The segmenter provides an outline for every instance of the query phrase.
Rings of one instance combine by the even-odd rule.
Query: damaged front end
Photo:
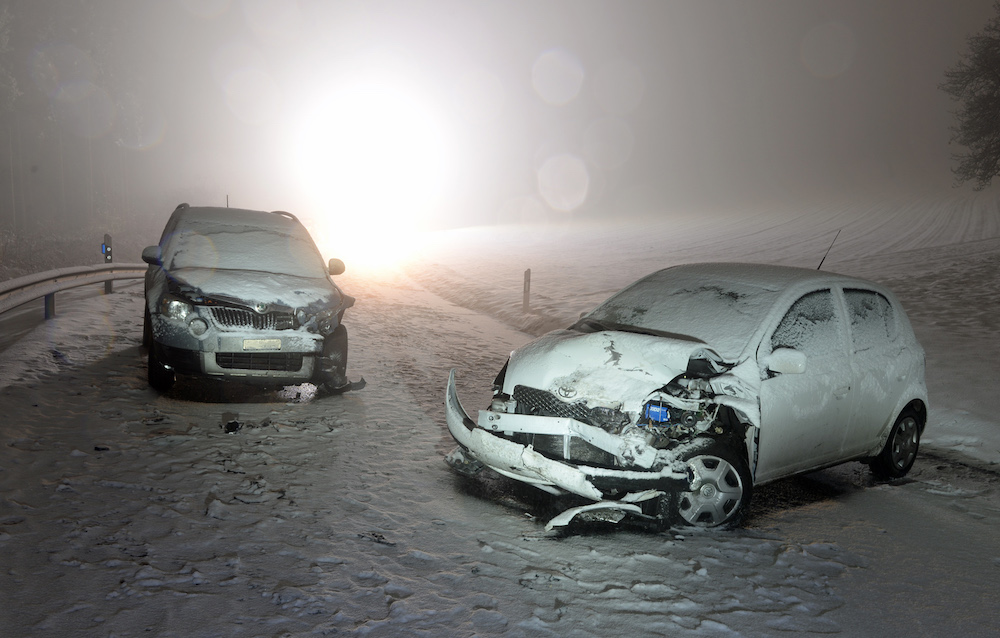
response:
[[[712,440],[732,441],[732,446],[746,450],[756,402],[749,400],[752,390],[704,344],[636,334],[608,332],[584,335],[558,330],[516,351],[498,376],[491,405],[474,420],[463,409],[456,393],[454,369],[450,375],[446,397],[446,412],[449,429],[460,446],[445,459],[452,468],[463,474],[473,474],[484,467],[556,495],[571,493],[594,502],[567,511],[549,522],[546,529],[567,524],[575,517],[617,522],[628,516],[665,524],[665,511],[659,501],[692,488],[692,474],[687,461],[693,450]]]

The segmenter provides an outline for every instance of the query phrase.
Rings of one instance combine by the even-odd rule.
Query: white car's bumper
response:
[[[600,509],[615,509],[630,513],[642,512],[637,503],[664,495],[664,491],[656,488],[670,484],[680,486],[690,479],[683,468],[657,462],[657,451],[634,438],[617,436],[574,419],[499,413],[481,410],[478,424],[471,419],[460,403],[455,386],[455,373],[451,370],[446,395],[446,418],[450,432],[461,448],[461,458],[453,457],[453,461],[464,463],[475,460],[503,475],[527,483],[554,494],[572,493],[594,501],[594,504],[568,510],[549,523],[549,527],[566,524],[578,513]],[[517,443],[491,432],[518,432],[562,436],[567,440],[576,436],[628,463],[632,469],[616,469],[571,463],[550,458],[539,453],[530,446]],[[599,486],[612,486],[620,494],[623,489],[628,493],[608,501]]]

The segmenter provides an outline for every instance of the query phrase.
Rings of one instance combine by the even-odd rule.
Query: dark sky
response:
[[[559,215],[648,214],[683,206],[871,195],[951,188],[950,103],[937,87],[970,36],[993,15],[992,0],[814,0],[566,1],[98,0],[10,0],[10,42],[0,59],[21,90],[12,110],[3,111],[0,205],[2,225],[66,216],[116,216],[152,211],[162,216],[179,201],[272,209],[363,217],[376,224],[458,224]]]

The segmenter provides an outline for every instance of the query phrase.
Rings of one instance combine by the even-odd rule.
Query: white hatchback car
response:
[[[912,467],[927,416],[924,353],[900,304],[888,289],[867,281],[826,272],[780,266],[720,263],[684,265],[657,271],[624,288],[569,328],[549,333],[514,351],[494,382],[493,403],[473,421],[459,403],[452,370],[446,394],[447,425],[459,446],[446,458],[450,466],[468,476],[486,467],[556,495],[575,494],[590,502],[559,514],[547,527],[565,525],[575,517],[617,522],[630,515],[660,525],[736,526],[745,517],[755,485],[853,460],[866,461],[877,478],[903,477]]]

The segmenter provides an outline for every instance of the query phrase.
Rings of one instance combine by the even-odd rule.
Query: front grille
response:
[[[258,353],[237,352],[233,353],[216,352],[215,357],[217,365],[226,369],[296,372],[302,369],[303,357],[302,353]]]
[[[520,385],[514,387],[513,397],[517,403],[517,412],[523,414],[567,418],[572,418],[585,423],[591,424],[590,415],[590,409],[581,401],[571,403],[563,401],[550,392]]]
[[[244,309],[225,307],[212,307],[211,311],[216,322],[224,327],[249,328],[260,330],[271,329],[280,330],[293,328],[293,317],[291,313],[281,312],[272,312],[260,314]]]
[[[610,432],[617,432],[625,425],[629,423],[629,417],[619,410],[601,407],[589,408],[583,401],[569,402],[563,401],[550,392],[524,386],[518,385],[514,388],[513,396],[517,404],[517,412],[523,414],[567,418],[572,418],[586,424],[601,428]]]

